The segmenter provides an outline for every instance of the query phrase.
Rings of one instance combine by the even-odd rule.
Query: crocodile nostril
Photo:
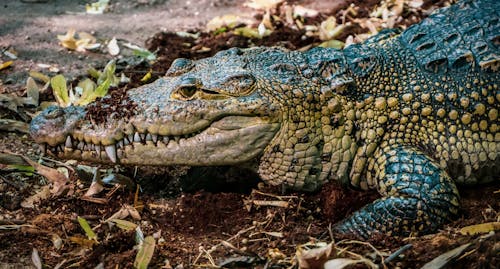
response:
[[[174,60],[167,72],[166,75],[169,76],[177,76],[188,71],[194,67],[193,61],[185,58],[179,58],[175,60]]]
[[[60,117],[64,115],[64,112],[62,108],[58,107],[51,107],[47,109],[45,116],[45,118],[50,119],[55,119]]]

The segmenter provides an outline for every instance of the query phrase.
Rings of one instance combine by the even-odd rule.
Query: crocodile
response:
[[[200,60],[176,59],[165,75],[154,82],[128,91],[121,102],[112,106],[108,96],[85,107],[50,107],[32,120],[30,127],[31,137],[44,148],[58,157],[130,165],[181,165],[202,166],[237,165],[257,160],[256,170],[264,182],[297,190],[314,191],[330,180],[355,189],[379,191],[381,197],[357,211],[335,225],[336,231],[368,237],[374,233],[405,236],[432,233],[457,216],[460,208],[457,185],[471,185],[498,181],[500,173],[499,84],[500,0],[466,0],[438,10],[418,24],[412,25],[404,31],[384,31],[360,44],[354,44],[342,49],[314,48],[303,52],[286,50],[278,47],[232,48]],[[104,118],[98,119],[91,113],[98,108],[107,111]]]

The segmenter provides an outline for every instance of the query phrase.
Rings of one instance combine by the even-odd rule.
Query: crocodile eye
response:
[[[198,89],[196,86],[192,85],[185,85],[187,86],[183,86],[176,91],[183,97],[187,99],[188,99],[194,96]]]
[[[45,118],[50,119],[55,119],[59,117],[63,116],[64,113],[62,108],[58,107],[50,107],[47,111],[45,117]]]
[[[238,75],[231,77],[223,83],[223,88],[227,91],[232,95],[244,95],[249,93],[252,89],[255,82],[255,78],[251,75],[247,74],[241,74],[243,75]]]
[[[190,70],[194,67],[193,61],[190,60],[185,58],[178,58],[172,63],[166,74],[166,76],[177,76]]]

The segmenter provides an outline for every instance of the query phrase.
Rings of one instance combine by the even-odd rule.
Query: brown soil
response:
[[[32,209],[21,207],[21,202],[39,190],[44,183],[41,177],[6,172],[0,164],[0,224],[27,224],[21,228],[12,230],[0,230],[0,267],[13,268],[31,264],[32,250],[36,248],[44,265],[51,268],[64,261],[63,267],[93,268],[102,262],[105,268],[131,268],[137,252],[134,239],[135,232],[122,230],[103,222],[126,204],[135,205],[140,214],[141,220],[126,219],[139,224],[144,235],[155,235],[157,244],[150,268],[212,268],[211,262],[230,268],[286,268],[295,262],[292,258],[299,245],[311,242],[336,240],[338,247],[369,257],[373,250],[369,245],[357,243],[344,235],[330,234],[328,226],[378,197],[377,194],[343,189],[333,183],[327,185],[318,193],[293,193],[262,185],[255,175],[235,168],[191,169],[185,167],[155,168],[144,167],[139,169],[136,178],[143,188],[136,203],[133,191],[120,188],[114,192],[107,188],[101,196],[109,195],[106,205],[81,200],[90,183],[73,175],[75,190],[65,195],[46,199]],[[99,54],[76,54],[57,48],[54,35],[40,34],[39,29],[61,33],[70,25],[86,31],[96,29],[104,36],[114,32],[102,26],[117,25],[117,35],[138,43],[150,36],[145,43],[147,48],[158,53],[159,58],[152,66],[140,65],[125,67],[125,73],[132,78],[131,82],[112,92],[108,104],[120,104],[122,91],[142,84],[139,79],[151,69],[154,77],[162,76],[175,58],[182,57],[196,59],[212,55],[218,51],[232,47],[265,46],[279,45],[292,49],[298,49],[320,41],[315,37],[304,38],[304,32],[278,24],[273,35],[263,39],[248,39],[228,32],[216,35],[204,33],[197,39],[179,36],[171,31],[194,29],[213,16],[238,12],[252,12],[242,7],[242,1],[201,1],[195,5],[183,6],[182,1],[124,1],[114,5],[111,13],[94,21],[81,14],[63,14],[67,10],[73,10],[75,6],[64,1],[50,1],[44,4],[26,4],[19,0],[5,5],[0,15],[26,16],[36,8],[40,9],[37,18],[8,21],[9,17],[0,17],[0,24],[6,25],[0,32],[1,47],[14,46],[22,58],[13,69],[0,71],[0,78],[4,84],[0,91],[21,94],[27,70],[36,69],[35,63],[46,62],[56,64],[66,74],[81,75],[83,66],[95,62],[102,66],[108,58]],[[472,246],[449,268],[498,268],[499,232],[489,237],[462,235],[458,232],[459,228],[469,225],[498,220],[500,209],[498,185],[462,189],[462,210],[459,219],[445,226],[439,233],[416,238],[396,238],[378,234],[367,241],[379,251],[390,254],[409,243],[413,246],[387,264],[387,268],[418,268],[438,256],[465,243],[471,242]],[[322,1],[293,1],[326,11],[316,20],[320,21],[329,14],[338,14],[352,2],[359,6],[358,18],[366,17],[380,1],[332,1],[328,6]],[[37,157],[36,146],[26,135],[2,132],[0,136],[0,151],[11,151],[29,156]],[[70,240],[71,237],[86,237],[76,219],[77,215],[85,218],[97,234],[99,243],[89,250]],[[425,14],[408,14],[400,25],[413,24]],[[115,25],[117,20],[133,16],[138,20],[134,25],[123,24]],[[272,202],[287,202],[287,207],[256,205],[263,201]],[[364,30],[355,26],[344,33],[341,39],[350,34],[360,33]],[[116,168],[122,173],[132,177],[136,171],[132,168]],[[442,6],[442,1],[426,1],[424,8]],[[54,235],[60,236],[63,243],[59,249],[54,246]],[[22,44],[24,31],[30,32],[29,45]],[[1,116],[17,117],[0,109]],[[201,12],[196,20],[186,15]],[[207,52],[197,53],[201,47],[211,48]],[[153,35],[161,26],[170,28]],[[15,31],[22,31],[21,38],[16,37]],[[165,16],[161,9],[172,10]]]

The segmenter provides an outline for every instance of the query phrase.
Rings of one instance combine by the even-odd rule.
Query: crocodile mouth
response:
[[[177,135],[161,135],[149,132],[144,128],[141,132],[129,123],[122,127],[111,130],[102,129],[93,138],[88,135],[81,135],[85,132],[81,129],[72,131],[67,134],[65,139],[59,139],[60,143],[41,143],[42,150],[60,158],[69,159],[78,159],[96,162],[138,165],[173,165],[178,164],[198,166],[213,165],[229,165],[244,162],[259,156],[272,139],[279,129],[279,124],[270,122],[269,117],[231,116],[227,116],[208,124],[188,133]],[[115,137],[105,141],[95,137]]]

